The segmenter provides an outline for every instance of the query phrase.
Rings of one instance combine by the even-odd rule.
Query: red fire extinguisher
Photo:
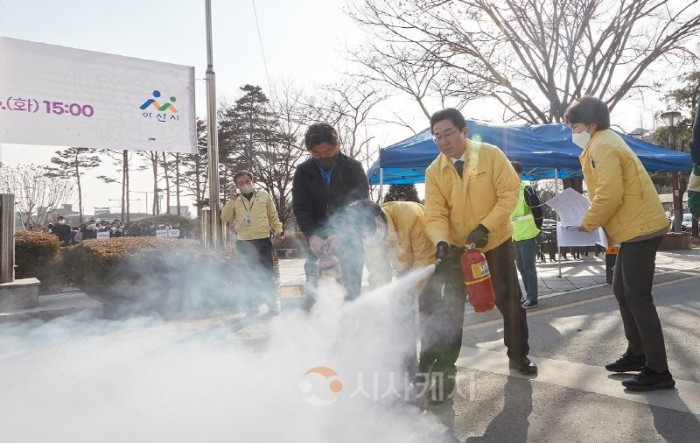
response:
[[[484,254],[471,243],[465,246],[465,252],[462,256],[460,261],[469,300],[476,313],[491,311],[495,306],[495,294],[487,261]]]

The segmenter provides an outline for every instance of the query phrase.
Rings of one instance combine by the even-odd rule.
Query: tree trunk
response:
[[[126,191],[126,177],[127,171],[124,165],[124,152],[123,150],[122,161],[122,178],[121,183],[122,187],[121,192],[121,221],[124,222],[126,221],[126,214],[127,208],[126,208],[128,200],[128,195]]]
[[[166,209],[165,213],[168,214],[170,213],[170,189],[169,170],[166,157],[166,153],[163,151],[163,160],[162,167],[163,165],[165,183],[166,201]]]
[[[176,195],[177,215],[181,217],[180,200],[180,172],[179,168],[180,164],[180,154],[176,152],[175,157],[175,163],[176,185]]]
[[[81,183],[79,169],[79,152],[80,151],[76,150],[75,159],[75,172],[77,181],[79,205],[79,222],[82,223],[83,221],[83,213],[82,194]]]
[[[126,220],[124,220],[125,223],[130,221],[130,183],[129,177],[130,179],[129,162],[128,151],[124,150],[123,153],[123,168],[125,172],[124,180],[125,184],[126,204]]]
[[[158,152],[151,152],[151,157],[153,177],[153,196],[152,213],[155,217],[159,212],[159,207],[158,203],[159,199],[158,186]]]

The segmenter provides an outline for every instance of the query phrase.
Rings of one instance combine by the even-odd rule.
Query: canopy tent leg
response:
[[[559,246],[558,241],[558,237],[557,239],[558,273],[558,278],[562,278],[561,255],[561,249]],[[555,195],[558,195],[559,191],[558,180],[558,169],[554,168],[555,190]],[[557,225],[559,225],[560,221],[559,215],[557,211]]]
[[[383,186],[384,188],[383,180],[383,168],[380,167],[379,170],[379,200],[380,204],[382,202],[383,194]]]

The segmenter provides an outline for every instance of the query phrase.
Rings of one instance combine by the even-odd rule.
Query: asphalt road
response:
[[[458,361],[460,385],[456,397],[446,404],[426,406],[428,412],[435,414],[448,426],[457,441],[532,442],[695,442],[700,441],[700,332],[697,325],[700,312],[700,274],[687,272],[667,277],[655,286],[654,294],[665,336],[670,368],[677,382],[677,389],[640,394],[626,392],[619,382],[625,377],[609,374],[602,366],[623,354],[626,343],[616,302],[609,287],[580,292],[565,304],[545,309],[528,311],[531,356],[541,369],[539,375],[533,379],[509,374],[502,338],[502,322],[497,319],[480,322],[472,317],[465,329],[463,348]]]

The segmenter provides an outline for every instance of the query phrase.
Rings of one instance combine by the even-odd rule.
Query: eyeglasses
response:
[[[446,140],[453,135],[457,133],[458,133],[458,131],[450,130],[443,133],[437,133],[433,134],[433,140],[437,143],[441,142],[442,140]]]

